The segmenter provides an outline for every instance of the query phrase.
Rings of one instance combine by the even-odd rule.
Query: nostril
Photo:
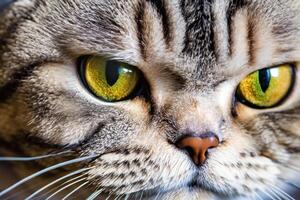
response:
[[[196,165],[201,165],[205,162],[207,157],[210,150],[218,146],[219,144],[219,140],[217,136],[210,134],[204,134],[200,136],[202,137],[187,136],[177,142],[176,145],[179,148],[188,152],[189,155]]]
[[[189,146],[187,147],[186,147],[182,150],[184,150],[190,155],[188,156],[192,156],[191,157],[195,154],[193,148]]]

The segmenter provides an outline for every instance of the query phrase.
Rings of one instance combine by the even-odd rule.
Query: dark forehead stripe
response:
[[[11,69],[12,71],[15,70],[14,71],[11,76],[12,77],[4,77],[8,79],[8,80],[4,85],[0,87],[0,102],[5,102],[15,93],[17,89],[21,84],[22,80],[23,80],[30,76],[36,67],[39,67],[43,62],[44,64],[44,60],[40,60],[42,61],[34,61],[33,60],[31,64],[26,64],[18,69]],[[11,40],[15,38],[10,38],[10,36],[14,34],[17,30],[18,26],[27,20],[32,20],[32,14],[38,10],[40,6],[40,1],[37,1],[32,8],[27,8],[29,9],[25,12],[19,13],[18,17],[16,15],[16,20],[11,23],[8,27],[6,31],[2,36],[2,38],[0,38],[0,51],[0,63],[3,59],[1,56],[2,52],[6,51],[7,39],[8,38]],[[1,6],[7,6],[11,3],[16,2],[16,0],[7,0],[6,3],[1,4]],[[8,68],[10,67],[8,66],[4,66]],[[0,67],[4,67],[3,65]]]
[[[147,37],[145,29],[149,22],[145,20],[145,11],[146,3],[149,3],[156,11],[161,20],[162,27],[165,43],[168,49],[170,49],[171,45],[170,44],[173,38],[171,29],[170,16],[167,9],[166,4],[164,0],[140,0],[137,5],[136,7],[135,16],[135,20],[137,24],[137,35],[139,42],[140,51],[143,58],[145,61],[147,58],[147,54],[146,49],[149,41],[146,39],[149,37]]]
[[[7,83],[2,87],[0,87],[0,102],[4,102],[8,100],[16,91],[17,89],[20,85],[22,80],[23,80],[30,76],[35,68],[41,65],[41,62],[30,65],[29,65],[15,72]]]
[[[214,24],[212,8],[213,0],[181,0],[181,5],[182,14],[186,22],[185,44],[184,45],[183,53],[193,56],[202,56],[200,57],[210,56],[213,52],[213,55],[215,50],[214,43],[214,34],[213,30],[214,28]]]
[[[162,25],[163,33],[166,44],[167,47],[170,48],[170,44],[172,39],[171,25],[170,21],[170,17],[171,17],[168,12],[166,5],[165,0],[146,0],[151,3],[151,5],[155,8],[157,12],[160,16],[162,23]]]
[[[139,45],[141,56],[142,56],[145,61],[147,57],[146,46],[147,46],[146,42],[145,31],[144,32],[145,26],[144,22],[145,12],[145,2],[140,0],[136,7],[135,16],[134,15],[135,19],[137,28],[137,37],[139,41]]]
[[[233,35],[232,31],[233,25],[233,19],[238,11],[244,8],[248,5],[248,1],[246,0],[231,0],[229,3],[229,4],[226,16],[227,20],[228,34],[229,38],[228,36],[229,51],[230,56],[232,55],[233,51]]]

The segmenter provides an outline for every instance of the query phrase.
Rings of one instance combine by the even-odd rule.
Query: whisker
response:
[[[84,183],[79,186],[66,195],[62,200],[66,200],[68,198],[76,192],[78,191],[83,187],[89,183],[89,181],[88,181]]]
[[[95,200],[93,199],[97,198],[97,196],[99,196],[104,190],[103,188],[102,190],[98,190],[91,194],[86,200]]]
[[[11,200],[18,199],[18,197],[19,197],[26,194],[27,193],[28,193],[32,192],[32,188],[30,187],[26,188],[28,187],[24,188],[21,189],[23,190],[20,190],[8,195],[4,198],[1,198],[1,200]],[[41,185],[43,184],[39,185],[39,186],[43,186]]]
[[[141,195],[139,199],[140,200],[142,200],[143,195],[143,191],[142,190]]]
[[[68,183],[76,180],[83,177],[83,176],[87,176],[88,173],[84,173],[84,174],[79,175],[66,181],[61,184],[60,183],[60,187],[65,185],[68,184]]]
[[[124,194],[119,194],[116,198],[115,196],[115,200],[116,200],[120,199],[123,195]]]
[[[273,197],[274,195],[277,200],[281,200],[281,198],[282,197],[278,196],[278,192],[272,188],[268,188],[270,189],[266,189],[273,195]]]
[[[160,192],[161,191],[159,191],[154,200],[157,200],[159,198]]]
[[[41,175],[47,172],[61,167],[75,163],[81,162],[89,159],[98,157],[98,154],[97,156],[93,155],[94,156],[88,156],[74,159],[61,163],[57,164],[42,170],[31,175],[23,179],[9,187],[1,192],[0,193],[0,197],[11,191],[21,185],[36,177]]]
[[[259,200],[263,200],[263,198],[255,191],[253,191],[255,195]]]
[[[281,177],[277,178],[282,181],[284,183],[295,188],[300,190],[300,186],[295,183],[292,182]]]
[[[294,183],[290,182],[286,182],[286,183],[295,188],[300,190],[300,186]]]
[[[110,196],[111,198],[112,193],[110,193],[105,200],[109,200]]]
[[[68,183],[72,181],[77,180],[77,179],[82,178],[82,177],[87,175],[87,173],[83,173],[85,174],[79,175],[64,182],[46,191],[46,192],[39,196],[40,199],[46,198],[49,194],[64,186]]]
[[[76,181],[72,182],[69,184],[63,187],[55,192],[47,198],[44,200],[48,200],[55,196],[57,194],[70,187],[78,183],[87,179],[88,178],[84,178],[80,179]]]
[[[290,166],[296,170],[298,170],[300,173],[300,166],[295,165],[293,164],[289,164],[289,166]]]
[[[261,188],[260,191],[270,198],[272,200],[274,200],[273,196],[266,191],[262,190]]]
[[[110,198],[113,194],[114,191],[117,191],[115,189],[113,190],[108,193],[106,193],[108,194],[104,196],[106,197],[105,200],[111,199]]]
[[[276,191],[284,197],[291,200],[296,200],[284,191],[278,187],[274,185],[271,185],[275,191]]]
[[[66,152],[62,152],[55,154],[51,154],[39,156],[31,157],[0,157],[0,161],[26,161],[24,162],[28,161],[32,161],[46,158],[53,157],[65,154],[70,153],[70,151],[64,151]]]
[[[126,194],[126,197],[125,195],[124,200],[128,200],[128,199],[130,195],[131,194]]]
[[[107,198],[105,199],[107,200],[114,194],[112,193],[118,191],[118,189],[122,186],[120,186],[116,188],[110,192],[109,193]],[[124,194],[119,194],[119,196],[118,194],[116,198],[115,196],[115,200],[116,200],[117,197],[117,199],[123,195]]]
[[[289,200],[289,198],[287,197],[279,191],[273,188],[272,190],[276,193],[279,199],[279,200],[283,199],[284,200]]]
[[[55,180],[41,188],[26,198],[25,200],[28,200],[34,197],[46,189],[59,182],[62,180],[77,174],[79,174],[92,168],[93,167],[88,167],[90,168],[86,168],[75,171],[64,176],[60,178]],[[73,180],[74,179],[78,179],[78,177],[76,177],[68,181],[69,182]],[[78,176],[81,177],[85,175],[85,174]]]
[[[300,173],[300,169],[295,166],[291,165],[283,165],[284,167],[294,171],[298,173]]]

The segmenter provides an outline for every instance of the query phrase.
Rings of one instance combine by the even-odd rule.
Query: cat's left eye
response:
[[[142,85],[140,81],[142,78],[141,72],[135,67],[128,64],[113,60],[111,60],[98,56],[89,56],[81,59],[79,68],[81,77],[85,85],[88,89],[92,93],[97,97],[104,101],[111,102],[115,102],[127,99],[131,97],[137,96],[137,88]]]
[[[272,108],[280,105],[286,98],[290,93],[294,85],[295,73],[295,66],[290,64],[286,64],[278,66],[259,70],[249,75],[244,79],[240,83],[237,90],[236,95],[238,101],[250,107],[255,108],[261,109]]]

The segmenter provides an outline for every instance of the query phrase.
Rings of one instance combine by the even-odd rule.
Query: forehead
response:
[[[28,11],[34,21],[29,17],[22,19],[20,24],[16,24],[18,33],[13,36],[16,41],[12,49],[31,53],[30,63],[45,56],[51,58],[47,60],[58,60],[69,54],[74,58],[86,54],[98,54],[126,61],[139,66],[145,64],[153,69],[165,67],[187,78],[200,80],[204,83],[209,76],[213,80],[221,81],[214,75],[221,69],[234,66],[228,62],[240,56],[240,52],[233,52],[238,50],[249,54],[254,53],[255,48],[250,49],[259,37],[256,33],[262,25],[274,26],[273,30],[268,29],[267,34],[275,34],[278,38],[283,37],[285,44],[288,40],[288,34],[298,26],[289,19],[294,19],[295,13],[299,13],[296,8],[299,4],[292,0],[283,2],[268,0],[264,1],[228,0],[174,0],[170,1],[162,0],[142,0],[122,1],[112,0],[94,1],[88,0],[83,2],[78,0],[62,1],[56,0],[50,1],[34,0],[17,4],[24,13],[24,6],[30,7]],[[22,58],[18,57],[18,63],[27,63],[21,59],[28,59],[25,52],[18,55],[26,55]],[[241,65],[250,61],[248,58],[239,63],[234,65]],[[240,42],[235,42],[240,34],[244,34]],[[243,42],[249,44],[238,47]],[[33,38],[36,45],[32,46]],[[243,15],[236,16],[243,11]],[[261,25],[258,21],[264,21]],[[55,55],[49,53],[55,51]]]

